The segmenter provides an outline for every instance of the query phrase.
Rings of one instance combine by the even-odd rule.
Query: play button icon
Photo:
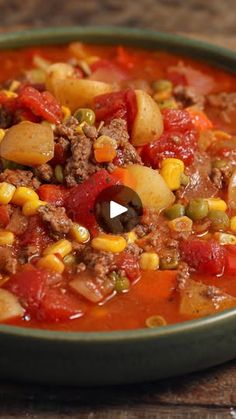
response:
[[[140,221],[140,217],[142,216],[143,212],[142,204],[140,199],[136,192],[130,188],[122,185],[114,185],[116,186],[111,186],[102,191],[98,196],[96,200],[94,209],[97,222],[104,231],[108,233],[117,234],[128,232],[132,230]]]
[[[128,208],[113,201],[110,201],[110,219],[112,219],[128,211]]]

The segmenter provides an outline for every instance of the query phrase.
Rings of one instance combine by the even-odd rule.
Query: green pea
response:
[[[212,164],[212,167],[215,168],[220,169],[225,168],[228,164],[229,163],[225,160],[221,159],[216,159],[218,160],[214,160]]]
[[[225,212],[218,210],[211,210],[210,212],[209,210],[208,218],[210,219],[211,223],[211,229],[214,231],[218,231],[222,230],[224,231],[228,229],[230,224],[230,221],[228,216]]]
[[[56,165],[54,170],[54,174],[56,179],[59,183],[63,183],[64,179],[63,169],[61,165]]]
[[[72,254],[67,254],[69,255],[66,255],[63,259],[64,264],[67,265],[71,265],[76,264],[77,260],[76,256]]]
[[[159,266],[161,270],[175,270],[178,266],[178,258],[176,257],[166,256],[168,257],[161,257],[160,259]]]
[[[95,122],[95,114],[93,110],[88,108],[81,108],[77,110],[76,110],[74,114],[74,116],[79,122],[80,123],[85,122],[90,125],[93,125]]]
[[[208,215],[209,207],[207,201],[199,198],[200,199],[191,199],[186,209],[186,215],[191,219],[194,221],[200,220],[204,218]]]
[[[158,327],[165,326],[167,323],[164,317],[159,315],[153,315],[146,319],[146,326],[149,328],[153,328]]]
[[[152,86],[152,87],[155,92],[159,92],[167,90],[172,90],[173,86],[172,82],[169,80],[159,79],[161,80],[157,80],[153,81]]]
[[[118,277],[115,282],[115,284],[114,289],[119,293],[121,293],[129,290],[130,286],[130,282],[128,278],[124,277]]]
[[[175,100],[171,98],[172,99],[168,99],[158,102],[158,104],[160,109],[176,109],[178,108],[177,104]]]
[[[175,204],[169,208],[166,211],[165,209],[165,214],[168,219],[172,220],[185,215],[185,207],[183,205],[179,204]]]
[[[189,176],[185,175],[187,174],[182,173],[180,177],[180,181],[181,185],[186,186],[189,184],[190,180]]]

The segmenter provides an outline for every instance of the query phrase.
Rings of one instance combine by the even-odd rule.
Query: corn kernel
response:
[[[9,90],[9,91],[13,92],[17,90],[20,86],[21,83],[17,80],[13,80],[10,85]]]
[[[168,187],[172,190],[176,190],[180,188],[181,184],[181,176],[184,172],[184,163],[179,159],[171,158],[167,158],[162,162],[162,166],[160,172],[160,173],[164,179],[167,184]]]
[[[15,186],[6,182],[2,182],[1,184],[0,182],[0,204],[8,204],[12,199],[12,198],[14,195],[16,188]]]
[[[2,91],[7,97],[8,98],[16,98],[18,95],[16,93],[9,90],[4,90]]]
[[[40,268],[55,272],[60,273],[60,274],[64,271],[64,267],[65,268],[63,263],[58,257],[53,254],[48,255],[44,256],[37,262],[37,266]]]
[[[166,89],[166,90],[155,93],[153,97],[155,101],[160,102],[161,102],[170,98],[172,93],[171,90]]]
[[[224,233],[218,232],[220,233],[215,233],[214,237],[215,237],[218,242],[222,245],[233,244],[235,245],[236,243],[236,236],[235,236],[231,234]]]
[[[15,238],[13,233],[9,231],[0,231],[0,243],[1,247],[3,245],[12,245],[14,242],[14,238]]]
[[[79,243],[84,243],[88,242],[90,238],[90,234],[88,230],[84,227],[78,224],[74,223],[69,232],[72,239]]]
[[[43,255],[58,254],[63,258],[70,253],[71,253],[72,249],[72,245],[71,242],[65,239],[62,239],[50,245],[45,249],[44,250]]]
[[[86,124],[87,123],[83,122],[81,123],[77,126],[75,130],[80,134],[83,134],[83,128]]]
[[[132,232],[128,232],[126,235],[127,244],[131,244],[135,242],[137,240],[137,236],[135,232],[131,231]]]
[[[104,147],[106,145],[108,145],[115,149],[117,149],[118,144],[117,144],[116,140],[106,135],[100,135],[102,136],[98,137],[94,143],[94,149],[96,149]]]
[[[6,131],[7,130],[1,129],[0,130],[0,143],[2,141],[5,135]]]
[[[213,210],[217,210],[224,211],[224,213],[227,209],[227,205],[225,201],[220,198],[209,198],[207,199],[206,199],[208,203],[209,209],[209,211]]]
[[[159,257],[156,253],[152,252],[145,252],[141,254],[140,259],[140,265],[141,269],[146,270],[157,270],[159,267]]]
[[[230,227],[231,231],[236,233],[236,216],[233,216],[230,220]]]
[[[104,234],[100,234],[92,240],[91,244],[94,249],[101,250],[115,253],[119,253],[122,252],[125,248],[127,244],[126,240],[121,236],[115,235]]]
[[[71,115],[71,112],[69,108],[65,106],[62,106],[61,109],[63,116],[63,122],[68,119]]]
[[[168,222],[168,225],[171,230],[178,232],[184,231],[187,232],[191,232],[192,230],[193,222],[190,218],[186,216],[182,216],[174,219]]]
[[[36,200],[32,200],[27,202],[23,205],[22,210],[23,215],[28,216],[26,217],[31,216],[37,214],[37,211],[40,206],[43,206],[48,204],[44,201],[38,200],[38,199]]]
[[[37,193],[32,189],[28,187],[18,187],[15,192],[12,199],[12,203],[17,204],[15,205],[23,206],[26,202],[34,200],[39,200],[39,197]]]

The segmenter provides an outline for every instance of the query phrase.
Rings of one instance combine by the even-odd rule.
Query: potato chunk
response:
[[[136,185],[135,190],[139,196],[142,202],[144,208],[155,209],[157,212],[171,205],[174,201],[174,195],[171,191],[166,184],[164,180],[157,170],[154,170],[145,166],[137,165],[132,165],[126,168],[136,180]]]
[[[131,141],[133,145],[137,146],[141,146],[146,144],[160,137],[163,131],[163,119],[159,107],[149,94],[142,90],[136,90],[137,109],[137,113],[134,122],[131,135]]]
[[[0,321],[3,321],[18,317],[20,317],[24,314],[24,310],[18,301],[18,300],[15,295],[8,291],[3,289],[0,289]]]
[[[92,103],[93,99],[95,96],[111,92],[113,87],[107,83],[91,80],[67,78],[63,80],[61,78],[54,82],[54,90],[53,92],[58,101],[63,105],[69,107],[72,112],[81,107],[89,107]]]
[[[54,152],[54,141],[53,132],[50,126],[43,125],[27,121],[23,121],[18,124],[11,127],[6,133],[0,145],[0,156],[5,159],[21,164],[31,166],[44,164],[53,158]]]
[[[180,308],[180,314],[196,318],[205,316],[213,314],[220,311],[236,307],[236,298],[229,295],[222,291],[218,288],[213,286],[208,286],[202,283],[192,280],[188,280],[186,286],[180,292],[181,297]]]

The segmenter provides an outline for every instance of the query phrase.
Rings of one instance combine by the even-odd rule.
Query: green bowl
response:
[[[233,359],[236,354],[236,308],[213,316],[183,323],[150,330],[143,329],[131,331],[109,332],[56,332],[0,325],[1,340],[0,351],[0,377],[19,381],[49,384],[70,385],[93,385],[116,384],[154,380],[199,370]],[[225,49],[194,40],[190,40],[180,36],[148,31],[112,28],[75,28],[56,28],[4,34],[0,34],[0,49],[8,49],[36,45],[59,44],[77,40],[93,43],[106,44],[122,44],[143,47],[149,49],[162,49],[200,59],[236,73],[236,53]]]

